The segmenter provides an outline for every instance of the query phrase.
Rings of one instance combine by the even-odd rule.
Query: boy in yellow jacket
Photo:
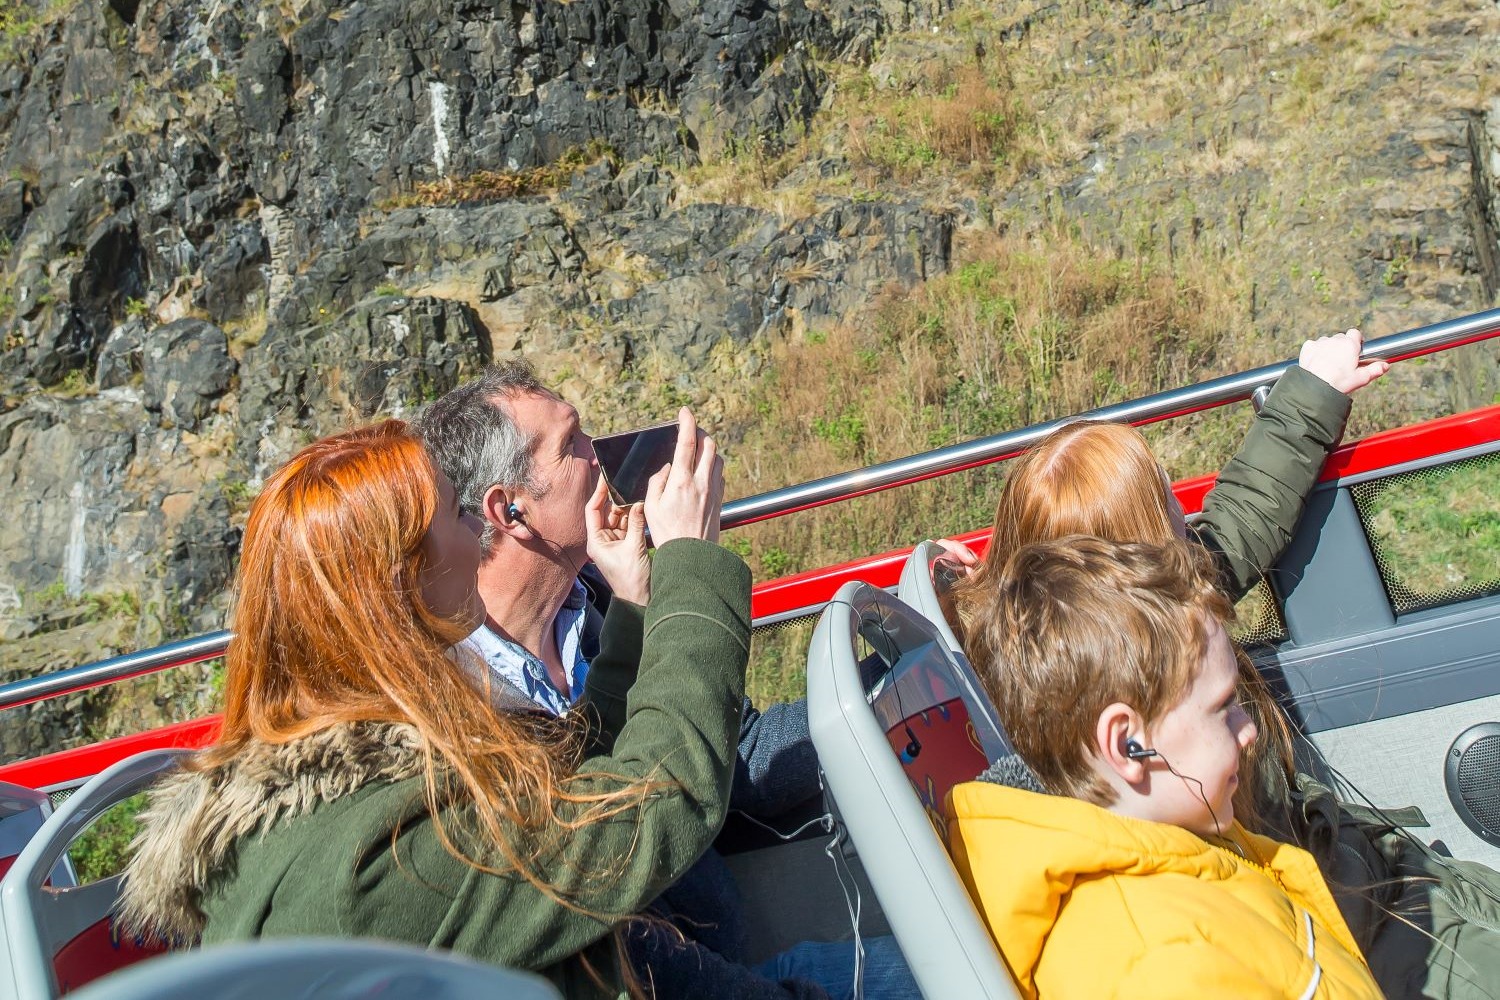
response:
[[[953,858],[1024,995],[1052,1000],[1095,998],[1241,997],[1340,1000],[1381,995],[1312,857],[1296,847],[1248,833],[1234,820],[1233,799],[1242,753],[1256,738],[1255,726],[1236,701],[1236,652],[1223,627],[1233,611],[1215,586],[1213,568],[1197,546],[1126,544],[1073,536],[1023,547],[1015,553],[977,624],[994,631],[996,661],[975,664],[1016,747],[1050,795],[982,780],[956,786],[949,802]]]

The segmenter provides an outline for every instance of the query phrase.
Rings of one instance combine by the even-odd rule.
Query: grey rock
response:
[[[793,308],[808,317],[837,317],[890,285],[909,287],[950,267],[953,219],[914,205],[839,200],[815,215],[784,227],[768,214],[751,209],[696,204],[656,220],[641,219],[618,239],[632,253],[654,262],[667,277],[644,286],[634,295],[608,302],[598,309],[602,319],[636,331],[638,353],[654,347],[680,356],[692,367],[723,339],[740,345],[771,329],[779,329]]]
[[[116,318],[123,314],[125,303],[132,299],[144,298],[148,282],[133,213],[123,211],[104,219],[88,235],[81,264],[70,288],[70,305],[73,314],[89,339],[78,346],[88,361],[92,361]]]
[[[111,49],[109,20],[101,5],[82,5],[40,32],[39,45],[29,66],[24,84],[14,101],[0,167],[28,167],[43,200],[67,188],[81,174],[91,173],[115,126],[113,118],[123,81],[119,59]]]
[[[0,183],[0,237],[10,242],[16,241],[20,234],[30,208],[26,185],[23,180],[16,178]]]
[[[366,420],[380,413],[402,414],[456,386],[463,374],[487,362],[492,354],[488,334],[467,305],[439,298],[394,296],[369,299],[323,324],[298,330],[274,329],[247,355],[240,388],[238,413],[243,453],[258,476],[289,456],[303,431],[319,435],[348,424],[349,419]]]
[[[252,40],[245,48],[236,71],[236,101],[247,129],[265,136],[274,137],[288,112],[292,71],[292,55],[278,36],[266,35]]]
[[[194,303],[205,311],[214,322],[219,323],[255,312],[266,305],[269,283],[266,269],[270,262],[270,249],[258,223],[246,220],[237,220],[221,226],[204,248],[201,271],[202,283],[194,292]]]
[[[100,347],[130,298],[144,296],[148,278],[131,207],[109,214],[105,178],[94,172],[31,212],[17,250],[18,260],[12,290],[16,303],[15,315],[25,322],[20,329],[22,349],[0,355],[0,370],[21,378],[30,377],[45,385],[57,384],[72,370],[92,371]]]
[[[118,531],[122,518],[128,520],[133,507],[131,498],[120,495],[129,468],[137,453],[136,432],[145,421],[140,406],[104,400],[61,401],[34,397],[0,418],[0,491],[7,499],[6,517],[0,520],[0,582],[28,590],[45,588],[61,581],[73,592],[104,589],[134,571],[118,554],[140,540],[133,532]],[[133,557],[138,561],[148,549],[144,548]]]
[[[95,384],[99,389],[105,390],[130,384],[144,372],[142,350],[146,335],[145,323],[138,319],[131,319],[111,330],[100,351],[95,371]]]
[[[202,320],[184,319],[156,327],[145,337],[142,352],[144,403],[148,411],[158,414],[162,424],[193,430],[197,428],[229,387],[238,366],[228,353],[228,343],[224,331]]]
[[[231,584],[243,530],[234,522],[231,502],[225,494],[223,479],[207,484],[173,534],[173,539],[166,551],[161,583],[163,590],[183,608],[203,607]]]

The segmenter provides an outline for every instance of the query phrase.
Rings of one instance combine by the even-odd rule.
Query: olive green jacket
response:
[[[1389,999],[1476,1000],[1500,996],[1500,874],[1480,864],[1441,858],[1391,821],[1401,817],[1341,802],[1327,786],[1302,773],[1290,789],[1280,769],[1268,765],[1256,776],[1259,805],[1271,833],[1310,851],[1328,880],[1343,915],[1384,993]],[[1339,442],[1350,407],[1349,397],[1295,366],[1276,385],[1236,456],[1223,468],[1192,530],[1219,561],[1224,589],[1238,600],[1277,560],[1289,542],[1327,456]]]
[[[376,937],[448,949],[491,963],[539,971],[570,997],[616,996],[621,988],[610,934],[621,918],[645,907],[702,855],[723,823],[736,750],[749,638],[749,572],[739,558],[709,543],[678,539],[660,547],[653,562],[651,605],[644,609],[614,601],[582,699],[596,718],[591,750],[578,774],[595,777],[572,790],[615,788],[623,781],[650,779],[661,784],[637,807],[571,831],[547,827],[524,842],[543,846],[533,870],[575,905],[561,905],[519,875],[488,875],[458,860],[443,845],[427,808],[420,739],[410,725],[359,724],[334,727],[286,746],[256,745],[216,772],[180,772],[154,791],[124,888],[126,922],[209,943],[267,936]],[[459,842],[502,867],[498,853],[469,836]],[[443,813],[454,831],[463,827],[467,810],[458,804]],[[591,981],[579,953],[608,983],[603,991]],[[563,818],[578,810],[563,803]]]
[[[1480,863],[1441,857],[1413,834],[1397,829],[1396,822],[1410,822],[1403,809],[1381,811],[1340,802],[1329,788],[1301,773],[1288,801],[1298,842],[1318,860],[1343,915],[1388,1000],[1491,1000],[1500,994],[1500,873]]]
[[[1221,469],[1215,485],[1205,499],[1202,514],[1193,522],[1192,531],[1219,560],[1224,588],[1235,601],[1247,593],[1279,557],[1295,533],[1306,498],[1316,484],[1325,461],[1341,439],[1351,404],[1349,397],[1296,365],[1278,380],[1236,455]]]

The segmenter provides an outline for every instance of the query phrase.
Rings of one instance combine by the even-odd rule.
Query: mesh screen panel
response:
[[[812,614],[753,627],[751,634],[753,639],[763,639],[794,631],[799,632],[805,631],[810,641],[812,630],[821,615],[821,610]]]
[[[1399,614],[1500,593],[1500,469],[1500,452],[1357,484],[1350,489],[1394,611]]]
[[[1268,582],[1262,578],[1235,606],[1236,617],[1230,632],[1233,639],[1244,647],[1284,641],[1288,635],[1280,607]]]
[[[751,637],[750,661],[747,676],[747,692],[754,703],[762,707],[775,702],[796,700],[806,696],[805,678],[808,649],[821,612],[754,628]]]

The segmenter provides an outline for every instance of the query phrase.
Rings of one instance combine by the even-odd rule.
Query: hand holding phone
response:
[[[671,463],[652,475],[648,481],[644,507],[653,542],[658,547],[675,538],[688,537],[718,542],[723,490],[723,463],[713,439],[698,428],[691,411],[685,406],[679,411],[675,449]]]
[[[648,605],[650,597],[650,566],[645,538],[646,521],[642,504],[618,506],[611,502],[605,480],[602,475],[586,508],[585,518],[588,534],[587,549],[589,557],[602,574],[616,597],[640,606]]]

